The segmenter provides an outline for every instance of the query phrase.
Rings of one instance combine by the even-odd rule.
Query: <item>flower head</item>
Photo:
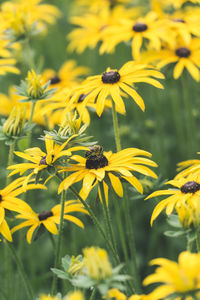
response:
[[[27,220],[18,225],[13,228],[12,229],[12,233],[24,227],[30,227],[28,231],[27,232],[27,242],[30,243],[32,238],[33,234],[37,227],[40,227],[42,224],[50,233],[54,234],[58,234],[58,230],[56,225],[60,224],[60,223],[61,204],[54,206],[51,210],[38,213],[36,213],[32,210],[30,206],[27,206],[26,209],[15,217],[19,219],[23,219]],[[88,213],[86,211],[80,203],[72,200],[70,201],[65,202],[64,215],[64,219],[72,222],[78,226],[82,228],[84,228],[84,226],[82,222],[78,218],[71,215],[71,213],[76,212]]]
[[[199,290],[200,288],[200,254],[193,253],[187,252],[182,252],[179,256],[178,263],[169,260],[164,258],[158,258],[151,261],[150,265],[158,265],[155,272],[146,278],[143,283],[147,285],[155,283],[159,283],[160,285],[154,289],[151,295],[152,299],[166,299],[174,294],[178,296],[174,299],[184,299],[187,295],[187,299],[193,299],[192,296],[199,298],[200,294]]]
[[[71,293],[70,293],[63,299],[66,300],[84,300],[84,297],[81,291],[76,291]]]
[[[101,75],[94,76],[88,77],[84,83],[81,86],[74,89],[74,95],[72,96],[72,100],[78,98],[82,94],[86,95],[84,101],[91,101],[96,102],[96,107],[97,113],[100,117],[105,107],[105,100],[110,95],[115,104],[116,108],[120,110],[121,112],[125,112],[125,108],[124,103],[121,96],[123,92],[133,98],[139,107],[144,111],[145,107],[144,102],[140,95],[136,91],[132,85],[139,82],[144,82],[154,86],[162,89],[163,87],[158,80],[154,79],[155,78],[163,79],[164,77],[161,73],[149,67],[149,66],[132,61],[125,64],[120,70],[114,70],[109,68]]]
[[[178,208],[183,205],[195,205],[196,202],[199,201],[200,193],[200,181],[196,179],[197,178],[192,175],[186,178],[175,179],[167,182],[166,184],[169,184],[173,186],[173,188],[165,190],[161,190],[154,192],[147,197],[146,199],[163,195],[168,197],[157,204],[153,212],[151,219],[151,223],[152,225],[154,221],[163,210],[166,209],[166,214],[169,215],[173,212],[173,210]]]
[[[104,186],[105,193],[107,194],[108,190],[108,186],[111,185],[116,193],[119,197],[123,197],[123,188],[120,180],[124,179],[134,186],[141,194],[144,191],[140,182],[131,172],[138,172],[142,174],[155,178],[157,177],[155,173],[146,166],[156,167],[157,166],[154,162],[149,159],[140,156],[151,156],[151,153],[135,148],[129,148],[122,150],[117,153],[108,152],[104,152],[101,146],[96,145],[87,151],[86,150],[85,158],[76,154],[70,158],[78,163],[69,165],[71,166],[65,168],[68,172],[72,172],[69,176],[62,181],[59,188],[60,193],[63,189],[67,190],[73,183],[83,180],[81,196],[86,199],[89,193],[95,185],[99,182],[103,182]]]
[[[34,70],[32,70],[28,72],[28,76],[27,76],[26,80],[28,84],[28,91],[27,89],[28,96],[34,99],[40,98],[42,96],[43,92],[43,90],[41,80],[41,75],[37,75]]]

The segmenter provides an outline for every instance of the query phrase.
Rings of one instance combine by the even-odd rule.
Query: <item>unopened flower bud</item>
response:
[[[36,100],[40,98],[43,94],[44,92],[41,80],[41,75],[37,75],[34,70],[32,70],[28,72],[28,76],[27,76],[26,80],[28,84],[28,88],[27,92],[29,97],[31,97]]]
[[[8,118],[5,122],[3,126],[3,131],[5,135],[10,136],[21,136],[22,133],[24,128],[25,118],[25,108],[15,107],[14,107],[10,114]]]

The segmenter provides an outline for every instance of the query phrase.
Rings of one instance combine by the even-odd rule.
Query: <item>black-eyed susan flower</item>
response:
[[[164,75],[153,69],[147,65],[138,63],[134,61],[130,61],[122,66],[120,70],[114,70],[109,68],[101,75],[92,76],[87,78],[86,81],[80,86],[73,90],[74,94],[72,97],[72,101],[78,98],[82,94],[86,95],[84,101],[91,101],[95,102],[96,98],[96,110],[98,115],[101,116],[105,106],[105,99],[110,95],[115,104],[117,109],[125,113],[125,106],[121,94],[123,92],[128,95],[132,97],[139,107],[144,111],[145,107],[144,101],[134,88],[133,84],[141,82],[145,82],[158,88],[162,89],[163,87],[159,81],[154,78],[164,79]]]
[[[120,291],[116,288],[115,288],[108,290],[107,295],[105,296],[105,300],[107,296],[108,299],[121,300],[127,300],[127,298],[125,294]]]
[[[161,46],[161,39],[163,32],[161,29],[160,22],[156,13],[154,12],[149,12],[146,16],[137,18],[135,19],[131,18],[123,19],[121,21],[107,29],[106,28],[105,35],[103,41],[103,52],[109,52],[107,53],[113,52],[113,49],[121,42],[126,42],[131,41],[132,51],[132,55],[134,59],[138,59],[140,55],[141,49],[145,40],[149,41],[149,46],[154,49],[159,50]]]
[[[36,229],[42,225],[51,233],[54,234],[58,234],[58,230],[56,225],[60,224],[60,221],[61,205],[59,204],[55,206],[49,211],[44,211],[40,213],[36,213],[32,210],[30,206],[27,206],[26,209],[15,217],[19,219],[23,219],[27,220],[18,225],[13,228],[12,229],[12,233],[22,228],[26,227],[30,227],[27,232],[27,242],[30,243],[34,232]],[[82,228],[84,228],[84,225],[81,220],[80,220],[76,217],[72,216],[71,213],[76,212],[80,212],[88,214],[87,213],[87,212],[79,202],[71,200],[72,201],[69,201],[65,202],[64,213],[64,220],[67,220],[73,223]]]
[[[42,81],[46,82],[50,81],[50,88],[58,88],[58,92],[60,89],[67,88],[71,88],[78,84],[80,81],[80,77],[89,73],[89,69],[86,67],[81,66],[77,66],[76,61],[72,60],[67,60],[69,61],[64,62],[60,69],[57,72],[51,69],[46,69],[41,75]]]
[[[85,147],[78,147],[80,146],[70,148],[66,150],[65,149],[65,148],[69,142],[74,136],[74,134],[61,145],[56,144],[53,140],[51,136],[47,135],[46,134],[45,139],[46,152],[44,152],[39,148],[37,147],[26,149],[24,153],[16,151],[15,154],[20,157],[24,159],[29,161],[30,162],[17,164],[8,167],[9,170],[14,170],[8,175],[11,176],[15,174],[20,173],[20,175],[24,174],[26,171],[31,170],[31,172],[26,178],[26,180],[24,180],[24,186],[25,186],[31,177],[38,174],[41,171],[50,167],[56,167],[57,160],[63,157],[68,157],[71,155],[71,151],[84,150],[85,150]]]
[[[152,61],[157,61],[156,65],[159,69],[162,68],[167,65],[174,63],[174,68],[173,75],[175,79],[178,79],[181,75],[184,69],[186,68],[187,70],[193,78],[194,80],[199,81],[200,77],[199,66],[200,68],[199,54],[200,56],[200,39],[198,38],[194,38],[187,44],[179,39],[179,41],[177,41],[172,45],[169,44],[164,46],[159,52],[153,54],[152,57]],[[148,51],[144,56],[148,58]],[[149,58],[149,63],[151,59],[151,55]]]
[[[155,173],[146,166],[156,167],[158,165],[149,159],[141,157],[139,156],[144,156],[151,157],[151,153],[135,148],[129,148],[122,150],[117,153],[107,152],[103,152],[103,147],[96,145],[86,152],[85,158],[81,156],[77,155],[72,156],[71,159],[78,163],[69,165],[71,166],[65,168],[68,172],[72,172],[69,176],[62,181],[59,187],[59,193],[63,190],[67,190],[72,184],[76,182],[83,181],[81,193],[82,197],[86,198],[93,187],[99,182],[103,182],[106,195],[108,189],[107,182],[109,182],[118,196],[123,198],[123,189],[120,179],[128,181],[132,185],[141,193],[144,191],[140,182],[131,172],[138,172],[142,174],[155,178],[157,177]]]
[[[146,199],[147,199],[159,196],[167,196],[167,198],[158,203],[155,208],[152,214],[151,221],[151,225],[152,225],[154,221],[163,210],[166,209],[166,214],[169,215],[173,212],[173,210],[180,206],[185,204],[189,204],[194,205],[193,203],[200,200],[200,181],[196,178],[197,177],[192,175],[185,178],[181,178],[168,181],[166,184],[170,184],[174,187],[166,190],[160,190],[156,191],[149,195]]]
[[[20,212],[26,209],[29,206],[24,201],[16,197],[19,195],[23,193],[24,189],[22,188],[23,182],[25,178],[23,177],[22,177],[15,180],[5,187],[4,189],[0,190],[0,232],[8,241],[12,241],[12,238],[10,230],[7,223],[5,219],[5,210],[8,210],[16,212]],[[31,184],[31,183],[26,186],[26,190],[37,189],[42,189],[46,188],[46,187],[40,184]]]
[[[110,10],[108,6],[104,6],[103,8],[99,10],[95,13],[87,13],[81,16],[76,16],[71,18],[71,23],[80,27],[75,29],[66,37],[70,40],[70,44],[67,48],[70,52],[75,50],[79,53],[81,53],[88,47],[92,49],[95,48],[98,42],[103,42],[107,35],[105,32],[106,30],[115,25],[120,25],[121,15],[124,19],[132,17],[132,18],[138,16],[139,9],[131,8],[127,9],[122,6],[117,6]],[[103,44],[99,48],[101,55],[105,50]]]
[[[179,254],[178,263],[172,261],[165,258],[160,258],[154,259],[149,263],[152,265],[157,265],[156,269],[154,273],[146,277],[143,283],[146,285],[157,283],[159,283],[159,286],[155,288],[151,294],[152,299],[168,299],[172,297],[176,300],[181,299],[199,299],[200,295],[199,288],[200,290],[200,254],[193,253],[187,252],[183,252]]]

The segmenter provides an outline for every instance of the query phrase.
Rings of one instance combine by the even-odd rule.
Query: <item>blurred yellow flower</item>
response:
[[[156,300],[159,299],[168,299],[172,294],[177,293],[177,296],[174,297],[175,300],[184,299],[192,300],[194,296],[198,300],[200,296],[199,288],[200,290],[200,254],[193,253],[187,252],[182,252],[178,258],[178,263],[169,260],[165,258],[159,258],[155,259],[150,262],[151,265],[158,265],[154,273],[146,277],[143,283],[146,285],[157,283],[159,283],[159,286],[155,288],[151,294],[152,299]]]
[[[114,288],[109,290],[108,291],[108,292],[105,298],[105,299],[109,298],[107,299],[122,300],[127,300],[127,299],[126,295],[119,291],[118,289]]]
[[[178,179],[182,177],[186,177],[192,174],[192,175],[197,177],[197,179],[199,178],[200,174],[200,160],[198,159],[191,159],[193,160],[188,160],[178,163],[177,166],[178,167],[177,170],[179,172],[176,176],[175,179]],[[200,152],[197,152],[197,154],[200,154]]]
[[[84,300],[84,297],[81,291],[76,291],[71,293],[70,293],[63,299],[66,300]]]
[[[28,72],[28,77],[27,75],[26,81],[28,85],[27,93],[29,97],[32,97],[33,99],[37,99],[41,97],[43,93],[43,89],[41,79],[41,75],[37,75],[34,70],[32,70]]]
[[[101,280],[111,276],[112,274],[112,267],[109,261],[107,253],[104,249],[99,248],[95,247],[89,247],[91,248],[86,248],[83,250],[84,258],[84,263],[87,269],[89,277],[90,277],[96,280]]]

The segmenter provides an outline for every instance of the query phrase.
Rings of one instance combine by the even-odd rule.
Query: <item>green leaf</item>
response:
[[[21,152],[25,152],[23,151],[28,148],[28,139],[26,138],[24,139],[20,139],[18,142],[18,148]]]
[[[68,274],[65,272],[61,270],[55,268],[51,268],[51,271],[55,274],[60,278],[62,279],[66,279],[69,280],[70,279]]]
[[[71,263],[71,257],[68,255],[66,255],[66,256],[62,258],[62,265],[65,271],[67,272]]]
[[[181,230],[179,231],[168,231],[164,232],[164,235],[170,237],[177,237],[181,236],[185,234],[185,231]]]
[[[172,214],[168,217],[167,221],[170,226],[177,228],[181,228],[181,225],[179,221],[179,217],[177,215],[173,214]]]

